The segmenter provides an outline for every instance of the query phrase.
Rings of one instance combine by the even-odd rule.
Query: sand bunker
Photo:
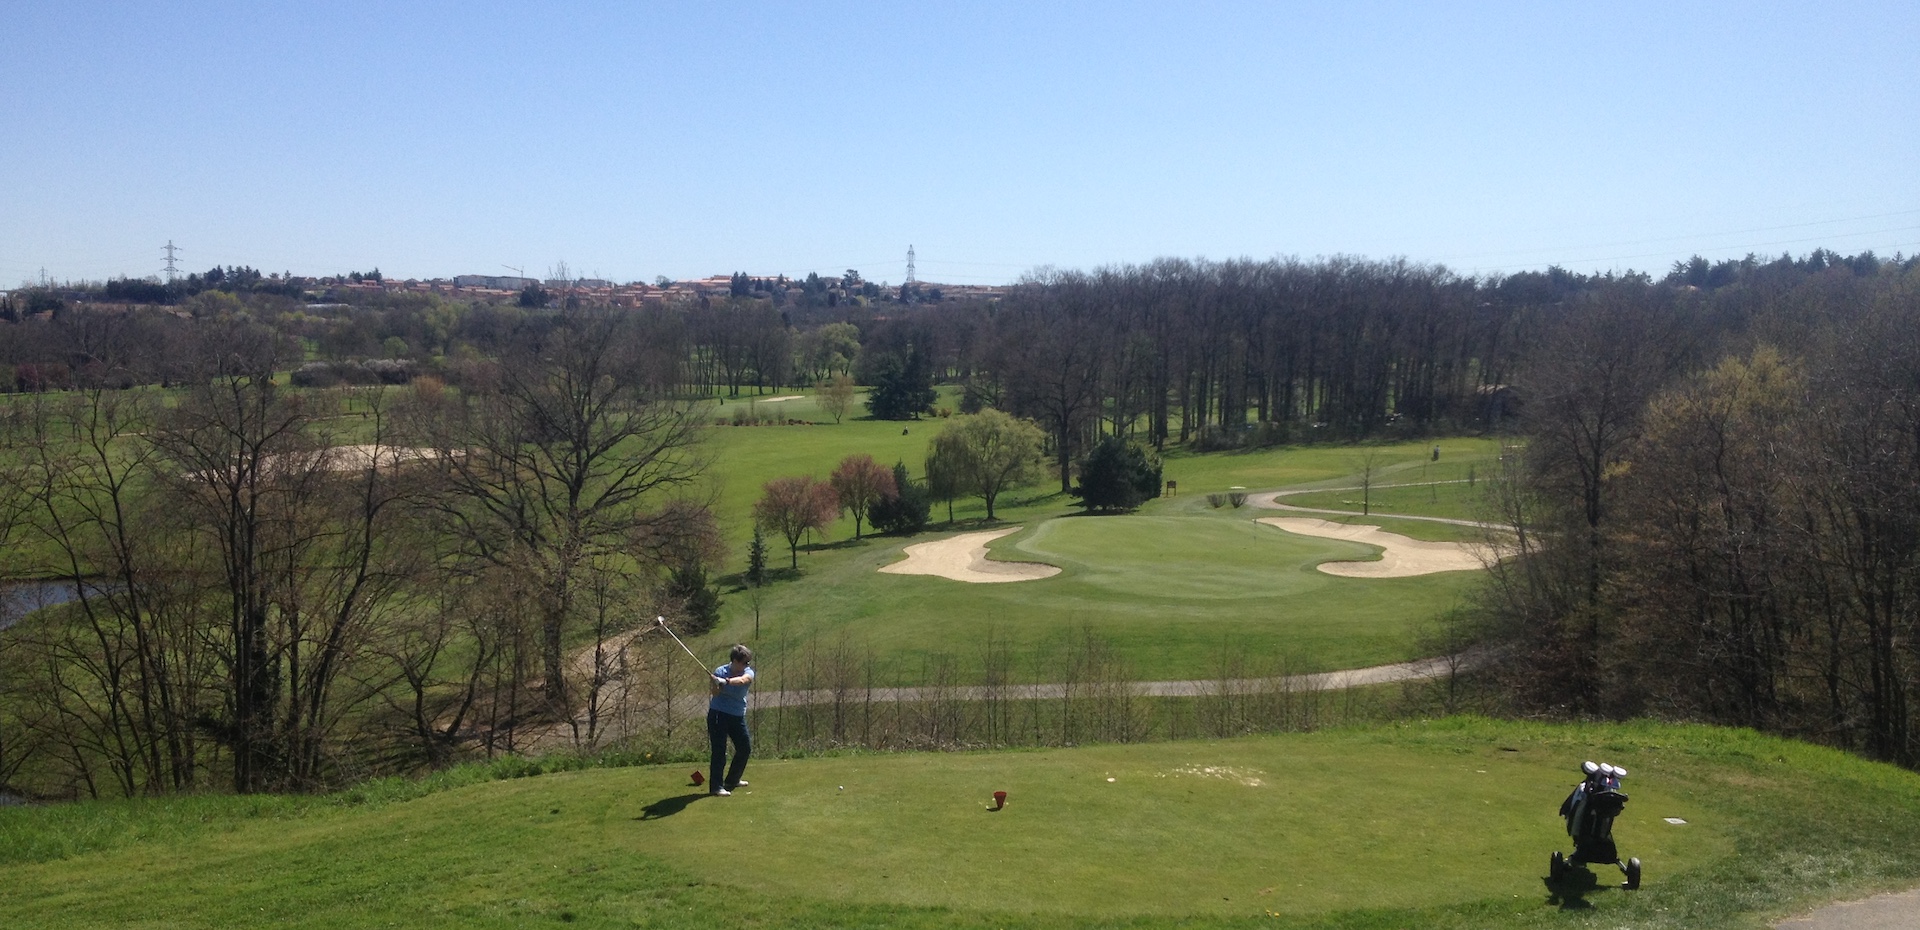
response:
[[[405,462],[437,458],[440,454],[434,449],[359,444],[333,447],[321,452],[324,457],[321,468],[331,471],[358,471],[372,467],[393,468]]]
[[[1478,570],[1487,566],[1482,557],[1485,547],[1472,544],[1422,541],[1386,531],[1376,526],[1342,524],[1314,518],[1269,517],[1257,521],[1300,535],[1353,541],[1379,547],[1384,550],[1378,561],[1334,561],[1320,564],[1317,569],[1331,575],[1356,578],[1387,578],[1410,577],[1448,571]]]
[[[1019,531],[1019,526],[1004,529],[963,534],[945,539],[905,547],[905,560],[878,568],[881,573],[936,576],[970,583],[999,583],[1042,579],[1060,573],[1060,568],[1042,563],[995,561],[987,559],[987,542]]]
[[[773,403],[799,399],[803,399],[804,395],[786,395],[777,397],[757,399],[756,403]]]

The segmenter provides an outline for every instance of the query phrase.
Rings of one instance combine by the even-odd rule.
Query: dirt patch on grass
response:
[[[878,568],[881,573],[936,576],[969,583],[1000,583],[1042,579],[1059,573],[1062,569],[1042,563],[988,560],[987,542],[1019,531],[1020,526],[1003,529],[963,534],[945,539],[905,547],[905,560]]]
[[[1258,769],[1242,768],[1227,766],[1206,766],[1189,764],[1156,774],[1159,778],[1174,777],[1199,777],[1233,781],[1246,787],[1259,787],[1265,784],[1263,777],[1266,773]]]
[[[1269,517],[1257,521],[1294,534],[1351,541],[1379,547],[1384,551],[1378,561],[1334,561],[1318,565],[1320,572],[1342,577],[1363,578],[1388,578],[1411,577],[1442,572],[1484,569],[1490,559],[1497,559],[1497,553],[1490,553],[1485,546],[1467,543],[1422,541],[1367,525],[1349,525],[1313,518]]]

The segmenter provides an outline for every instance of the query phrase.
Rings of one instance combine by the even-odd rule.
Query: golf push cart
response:
[[[1624,808],[1629,798],[1618,789],[1627,771],[1606,763],[1587,761],[1581,767],[1584,778],[1561,805],[1560,814],[1565,820],[1574,848],[1570,857],[1556,850],[1550,857],[1550,878],[1556,882],[1565,879],[1576,869],[1590,863],[1609,863],[1621,868],[1626,877],[1625,888],[1638,889],[1641,879],[1641,864],[1638,858],[1620,861],[1611,832],[1614,819]]]

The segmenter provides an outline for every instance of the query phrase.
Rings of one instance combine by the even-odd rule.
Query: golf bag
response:
[[[1642,866],[1637,858],[1621,862],[1611,831],[1614,820],[1621,812],[1630,798],[1620,791],[1620,782],[1627,774],[1625,770],[1609,764],[1586,761],[1582,766],[1583,779],[1561,805],[1559,813],[1565,819],[1567,831],[1575,846],[1571,856],[1564,856],[1557,850],[1550,856],[1550,876],[1556,880],[1566,877],[1573,869],[1591,863],[1609,863],[1617,866],[1625,873],[1627,889],[1639,888]]]

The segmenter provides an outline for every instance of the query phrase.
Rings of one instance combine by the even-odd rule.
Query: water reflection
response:
[[[0,584],[0,629],[4,629],[32,611],[69,602],[78,596],[78,588],[74,583],[66,581],[33,581]]]

